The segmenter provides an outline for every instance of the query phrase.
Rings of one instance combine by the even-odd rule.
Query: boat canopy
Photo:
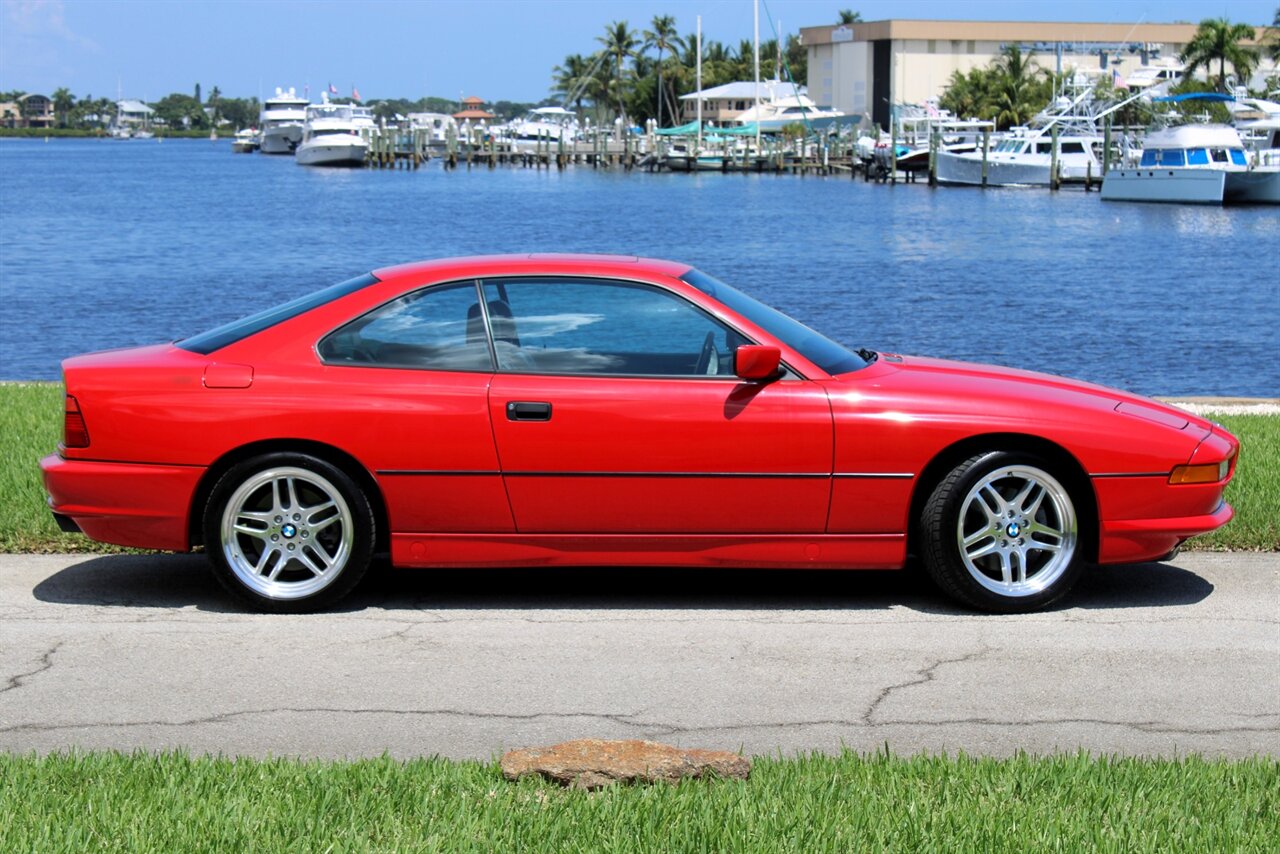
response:
[[[1231,94],[1219,93],[1202,92],[1200,93],[1186,93],[1153,98],[1152,102],[1181,102],[1198,100],[1216,102],[1229,102],[1237,100]]]
[[[681,136],[698,134],[699,124],[697,120],[677,127],[656,129],[656,134],[664,136]]]

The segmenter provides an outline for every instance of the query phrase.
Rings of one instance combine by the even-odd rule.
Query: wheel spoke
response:
[[[238,522],[233,525],[233,530],[240,534],[242,534],[264,541],[268,541],[268,536],[267,529],[254,526],[247,525],[242,522]]]
[[[980,502],[990,519],[998,519],[1009,506],[992,484],[988,484],[977,494]]]
[[[272,492],[273,510],[276,515],[280,514],[285,509],[283,497],[281,491],[282,481],[278,478],[271,481],[271,486]]]
[[[1022,584],[1026,582],[1027,570],[1025,554],[1021,551],[1011,551],[1009,554],[1009,559],[1013,569],[1016,573],[1015,583]]]
[[[270,561],[271,556],[276,553],[276,548],[264,548],[260,554],[259,558],[254,567],[255,574],[260,576],[266,568]]]
[[[282,552],[276,549],[277,559],[268,578],[269,581],[275,581],[283,569],[288,564],[289,560]]]
[[[306,524],[314,526],[319,524],[321,520],[327,523],[338,517],[336,513],[327,519],[319,520],[316,518],[328,510],[336,509],[336,503],[332,501],[328,501],[321,504],[306,509],[306,513],[305,520]]]
[[[292,477],[286,478],[287,496],[289,503],[289,509],[296,510],[301,506],[297,495],[296,486],[296,479]]]
[[[1027,500],[1037,488],[1039,484],[1032,480],[1028,480],[1022,490],[1009,502],[1009,506],[1017,512],[1023,513],[1030,515],[1028,511],[1024,510]]]
[[[1003,583],[1007,585],[1012,584],[1010,556],[1008,550],[1000,550],[998,554],[1001,566],[1001,574]]]
[[[967,557],[971,560],[975,560],[997,551],[1000,547],[993,537],[990,542],[973,550],[966,550]]]
[[[322,575],[333,566],[333,559],[317,544],[312,544],[302,548],[298,553],[299,559],[317,576]]]
[[[988,527],[971,534],[964,538],[963,545],[967,548],[985,539],[994,537],[993,531]]]

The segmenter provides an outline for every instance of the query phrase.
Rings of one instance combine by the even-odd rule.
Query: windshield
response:
[[[795,320],[700,271],[693,268],[681,276],[682,280],[712,297],[765,330],[829,374],[834,375],[861,369],[869,363],[867,359],[850,351]]]

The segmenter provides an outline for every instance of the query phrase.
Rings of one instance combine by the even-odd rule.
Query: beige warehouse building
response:
[[[869,114],[878,125],[887,126],[892,104],[921,104],[941,96],[953,72],[988,66],[1009,43],[1034,51],[1033,62],[1047,70],[1090,69],[1109,73],[1121,83],[1141,67],[1172,63],[1198,30],[1195,24],[1119,24],[1052,22],[996,22],[893,19],[873,22],[801,28],[801,40],[808,50],[808,92],[815,101],[855,115]],[[1257,85],[1275,70],[1275,63],[1265,60],[1255,79]],[[1266,27],[1256,26],[1260,38]]]

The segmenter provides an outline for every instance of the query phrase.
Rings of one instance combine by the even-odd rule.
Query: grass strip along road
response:
[[[341,850],[666,852],[671,851],[936,851],[1075,850],[1130,852],[1267,851],[1280,835],[1280,762],[1273,758],[1240,760],[1092,758],[1084,754],[1003,759],[840,755],[757,760],[749,781],[704,780],[583,792],[532,779],[505,783],[495,763],[376,759],[346,762],[196,758],[175,754],[99,754],[0,758],[0,851],[121,851]]]
[[[125,550],[91,541],[81,535],[60,533],[48,511],[38,469],[38,460],[53,450],[61,437],[63,396],[61,385],[52,383],[0,383],[0,468],[0,553],[43,553],[116,552]],[[1236,517],[1227,527],[1188,542],[1187,549],[1280,550],[1280,417],[1265,415],[1211,415],[1242,440],[1242,460],[1236,478],[1228,487],[1227,498],[1236,509]]]

